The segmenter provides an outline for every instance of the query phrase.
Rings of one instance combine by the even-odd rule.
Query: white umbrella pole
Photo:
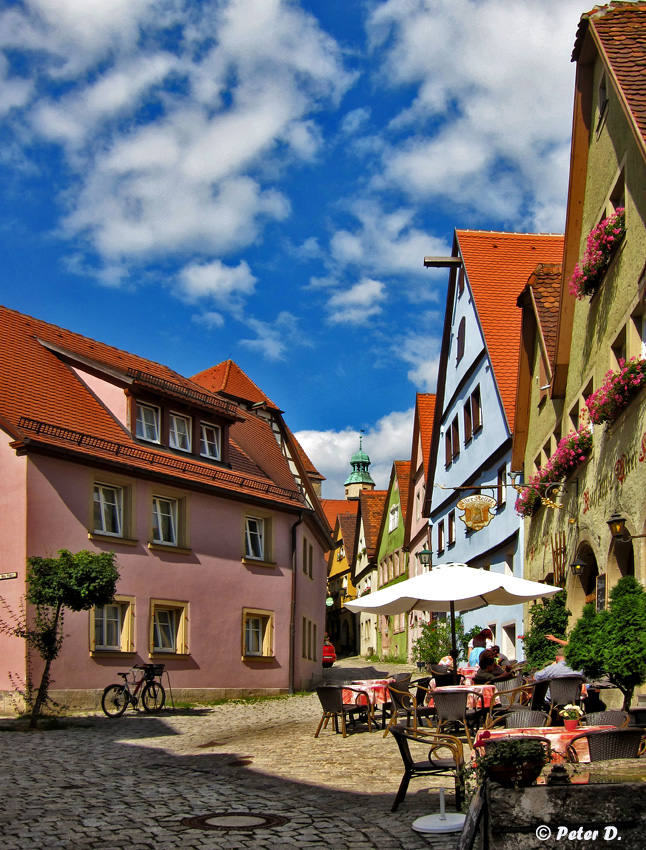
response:
[[[455,617],[455,606],[454,601],[450,601],[451,632],[451,636],[452,646],[451,655],[453,659],[453,683],[457,686],[459,679],[458,681],[457,663],[458,653],[456,636]]]

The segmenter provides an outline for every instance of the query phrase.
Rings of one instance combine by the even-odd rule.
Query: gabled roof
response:
[[[365,490],[359,494],[359,503],[361,507],[361,517],[363,521],[365,539],[366,543],[367,556],[370,561],[374,560],[377,554],[377,547],[380,528],[388,494],[387,490],[375,490],[371,491]]]
[[[428,477],[433,424],[436,401],[436,395],[429,393],[417,393],[416,398],[416,404],[423,458],[424,476]]]
[[[227,397],[254,405],[266,405],[269,409],[280,410],[245,373],[233,360],[227,360],[193,376],[192,380],[204,387],[213,393],[217,393]]]
[[[257,417],[240,415],[236,405],[162,365],[0,306],[0,426],[13,437],[15,449],[23,452],[40,451],[87,463],[114,467],[156,478],[173,478],[175,484],[211,489],[234,497],[281,503],[303,511],[305,502],[286,460],[281,453],[269,423]],[[231,422],[230,468],[202,460],[195,455],[184,455],[153,445],[144,445],[131,434],[77,375],[74,366],[82,368],[124,390],[154,393],[161,399],[181,400],[187,406],[209,411]]]
[[[528,286],[531,290],[535,304],[537,321],[543,337],[550,368],[553,368],[555,355],[561,293],[562,266],[558,264],[543,264],[537,267],[528,282]]]
[[[357,525],[356,512],[352,513],[342,513],[338,515],[338,523],[346,554],[346,558],[351,568],[355,544],[356,529]]]
[[[514,429],[515,402],[520,334],[520,315],[515,301],[537,265],[543,263],[558,263],[562,260],[564,239],[562,235],[492,232],[456,230],[456,239],[464,264],[510,431]]]
[[[338,515],[345,513],[351,513],[356,516],[358,509],[358,501],[321,499],[321,504],[325,515],[331,528],[334,530]]]
[[[408,461],[394,461],[394,467],[399,489],[399,496],[402,522],[405,523],[408,509],[408,499],[410,482],[411,462],[409,459]]]
[[[615,1],[605,6],[597,6],[590,12],[582,15],[572,57],[574,62],[579,59],[586,33],[590,29],[608,65],[627,108],[627,112],[643,148],[646,144],[646,87],[644,83],[646,76],[646,2],[619,2]]]

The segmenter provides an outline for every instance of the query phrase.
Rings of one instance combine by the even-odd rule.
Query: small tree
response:
[[[441,658],[449,654],[452,648],[450,619],[433,620],[423,625],[420,637],[414,642],[412,650],[413,660],[423,662],[438,663]],[[462,658],[468,654],[468,643],[474,632],[479,634],[480,628],[476,627],[465,634],[463,619],[459,615],[455,617],[456,644]]]
[[[554,660],[554,643],[547,640],[546,635],[551,634],[565,639],[569,617],[571,613],[566,607],[567,599],[567,594],[563,591],[549,598],[542,604],[538,603],[531,606],[529,610],[529,628],[525,630],[523,645],[528,669],[535,670],[543,667]]]
[[[64,640],[63,626],[64,610],[81,611],[108,604],[112,601],[119,576],[113,552],[94,553],[86,550],[73,554],[64,549],[59,551],[59,558],[29,557],[27,564],[27,602],[34,606],[33,621],[29,621],[28,617],[14,619],[13,624],[2,623],[2,630],[24,639],[30,647],[36,650],[45,663],[38,692],[31,712],[30,727],[35,728],[42,709],[48,698],[48,693],[51,682],[50,669],[52,663],[59,654]]]
[[[567,661],[573,668],[582,670],[588,677],[595,678],[604,673],[622,691],[624,698],[623,709],[629,710],[635,688],[646,681],[646,593],[640,583],[632,576],[623,576],[610,592],[609,609],[597,613],[593,604],[587,605],[572,631],[566,652]]]

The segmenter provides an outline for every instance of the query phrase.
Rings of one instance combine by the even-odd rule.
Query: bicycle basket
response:
[[[146,672],[147,679],[151,679],[157,677],[161,677],[163,673],[165,668],[165,664],[155,664],[151,665],[148,665]]]

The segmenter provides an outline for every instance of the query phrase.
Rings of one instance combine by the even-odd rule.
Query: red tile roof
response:
[[[331,528],[334,529],[338,515],[344,513],[352,513],[356,516],[359,505],[358,501],[321,499],[321,504],[326,517]]]
[[[236,400],[247,402],[253,405],[265,403],[269,408],[279,409],[246,374],[233,360],[226,360],[219,364],[192,376],[192,380],[213,393],[218,393]]]
[[[268,423],[250,414],[243,420],[234,404],[164,366],[6,308],[0,307],[0,424],[27,451],[36,449],[64,454],[91,463],[102,462],[147,474],[170,476],[178,483],[193,484],[303,508],[304,501]],[[138,442],[87,387],[70,366],[74,362],[105,375],[106,380],[130,390],[142,388],[163,398],[180,399],[187,405],[208,410],[235,422],[231,427],[230,456],[231,470],[193,455],[187,456]]]
[[[537,310],[537,317],[545,342],[550,365],[553,369],[556,349],[556,343],[561,295],[562,266],[558,264],[543,264],[537,267],[527,283],[532,290]]]
[[[359,500],[361,507],[361,515],[363,522],[367,553],[368,558],[373,561],[376,556],[376,550],[383,513],[388,494],[386,490],[375,490],[371,491],[365,490],[359,494]]]
[[[354,512],[342,513],[338,515],[338,520],[346,554],[346,558],[350,567],[352,561],[355,541],[357,520],[357,511]]]
[[[563,235],[511,233],[457,230],[456,235],[477,310],[510,430],[514,428],[515,403],[519,354],[521,313],[516,306],[516,299],[539,263],[558,263],[562,260],[564,240]]]
[[[400,508],[401,512],[402,522],[405,523],[407,514],[408,504],[408,498],[410,481],[411,461],[395,461],[394,463],[399,489]]]
[[[608,61],[612,73],[619,86],[642,141],[646,144],[646,86],[644,82],[646,75],[646,2],[614,2],[604,6],[595,8],[590,12],[582,16],[572,59],[577,60],[589,26]]]
[[[417,410],[423,458],[424,474],[428,478],[429,470],[430,456],[432,433],[436,399],[436,395],[428,393],[417,393],[416,397],[417,405]]]

